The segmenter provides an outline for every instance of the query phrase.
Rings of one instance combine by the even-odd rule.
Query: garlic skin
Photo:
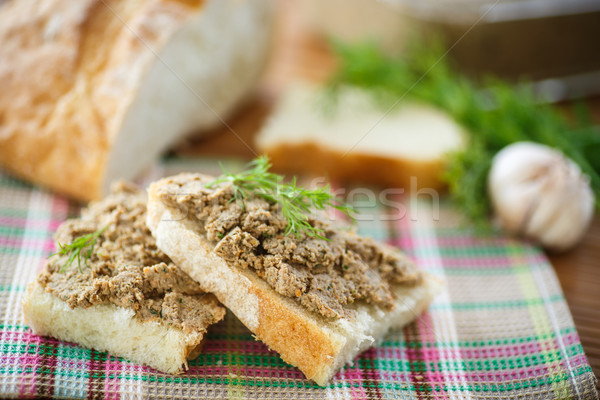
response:
[[[582,173],[578,165],[553,148],[532,142],[518,142],[505,147],[494,157],[488,179],[488,193],[497,219],[501,227],[507,230],[536,240],[546,248],[557,251],[567,250],[579,242],[590,223],[594,212],[594,195],[591,189],[588,177]]]

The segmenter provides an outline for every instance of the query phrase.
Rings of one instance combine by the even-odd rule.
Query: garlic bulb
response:
[[[528,142],[517,142],[506,147],[494,157],[492,167],[488,177],[488,190],[494,211],[502,228],[534,239],[551,250],[565,250],[576,244],[582,237],[592,218],[594,211],[594,197],[588,178],[573,161],[564,156],[561,152],[544,145]]]

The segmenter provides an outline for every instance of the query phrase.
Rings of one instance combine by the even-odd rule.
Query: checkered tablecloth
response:
[[[210,329],[203,352],[183,375],[167,375],[110,355],[30,333],[22,318],[20,303],[26,284],[32,280],[53,248],[52,234],[63,220],[77,214],[79,206],[63,197],[29,185],[0,170],[0,397],[118,398],[279,399],[412,399],[427,398],[596,399],[595,379],[584,354],[568,308],[553,270],[543,253],[532,245],[502,237],[477,234],[464,227],[448,205],[442,203],[438,215],[433,201],[414,201],[392,193],[375,207],[358,205],[362,212],[358,227],[361,233],[400,247],[416,260],[421,267],[445,281],[445,288],[427,312],[406,328],[389,333],[380,345],[365,352],[337,374],[327,387],[321,388],[306,380],[299,371],[283,362],[278,355],[254,338],[230,312],[223,322]],[[147,179],[182,170],[215,172],[215,160],[165,160],[148,173]]]

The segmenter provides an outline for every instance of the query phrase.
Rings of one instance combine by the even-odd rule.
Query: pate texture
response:
[[[37,280],[43,288],[67,303],[71,307],[88,307],[96,304],[109,303],[134,310],[138,319],[143,320],[153,319],[167,325],[178,327],[186,333],[204,332],[208,326],[224,318],[225,311],[212,295],[204,293],[196,282],[174,265],[168,257],[157,248],[155,241],[145,224],[146,202],[144,193],[131,185],[121,183],[114,187],[113,193],[103,200],[92,204],[88,209],[83,211],[81,218],[69,220],[62,224],[54,237],[58,243],[66,244],[81,236],[104,228],[86,264],[79,267],[76,260],[71,266],[65,267],[68,256],[52,256]]]
[[[187,174],[173,177],[160,189],[159,196],[167,205],[179,209],[182,214],[197,221],[199,230],[212,244],[216,253],[231,265],[252,270],[279,294],[294,299],[307,309],[329,318],[341,318],[353,312],[347,305],[361,301],[389,309],[393,307],[395,297],[392,288],[395,284],[416,285],[422,278],[421,273],[407,257],[390,247],[359,236],[348,230],[336,229],[323,215],[313,215],[308,218],[311,225],[322,229],[327,240],[299,235],[284,235],[287,224],[279,205],[257,197],[246,199],[243,203],[234,199],[234,188],[226,183],[209,188],[205,186],[211,177]]]

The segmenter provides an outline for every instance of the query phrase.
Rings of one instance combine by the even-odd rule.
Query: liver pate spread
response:
[[[170,206],[179,209],[186,217],[197,219],[199,231],[214,245],[214,251],[230,264],[240,268],[252,270],[278,293],[296,300],[307,309],[329,318],[341,318],[353,312],[347,305],[361,301],[389,309],[393,307],[395,296],[391,286],[398,284],[414,285],[421,281],[421,273],[407,257],[390,247],[356,235],[349,230],[337,229],[323,216],[310,216],[309,221],[312,226],[323,229],[326,240],[306,236],[284,235],[287,224],[279,205],[260,198],[249,198],[242,203],[234,199],[234,188],[227,182],[207,189],[205,185],[211,178],[199,175],[185,174],[171,178],[160,191],[161,200]]]
[[[70,266],[65,265],[69,256],[52,256],[38,280],[41,286],[64,301],[71,307],[86,307],[97,304],[110,303],[134,310],[138,319],[143,320],[153,319],[181,329],[186,333],[204,332],[208,326],[224,318],[225,311],[213,296],[203,293],[198,284],[174,265],[166,255],[159,250],[145,223],[146,209],[145,194],[133,186],[122,183],[115,187],[113,193],[105,199],[90,206],[79,219],[68,220],[60,226],[54,239],[63,245],[71,243],[77,238],[104,228],[86,264],[79,267],[76,259]]]

